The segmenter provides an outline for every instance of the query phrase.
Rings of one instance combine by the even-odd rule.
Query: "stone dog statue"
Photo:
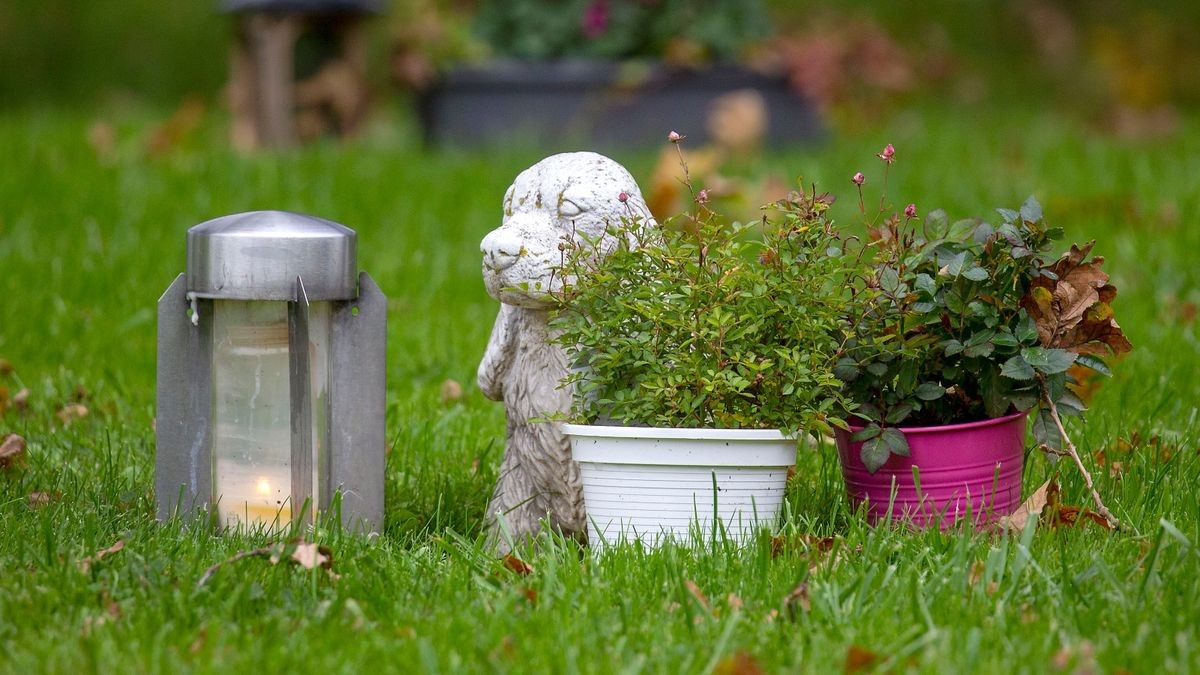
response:
[[[543,521],[551,528],[582,541],[586,540],[586,522],[579,468],[571,458],[569,444],[557,422],[535,421],[569,409],[572,396],[559,382],[569,373],[568,357],[561,347],[553,343],[548,326],[551,304],[549,293],[561,289],[562,279],[552,273],[562,262],[561,243],[572,238],[595,240],[624,217],[651,218],[636,182],[625,168],[608,158],[590,151],[552,155],[519,174],[504,196],[502,225],[481,240],[483,276],[488,293],[502,304],[478,372],[478,384],[486,397],[505,403],[507,424],[506,445],[496,488],[487,512],[491,546],[501,555],[508,552],[511,544],[539,533]]]

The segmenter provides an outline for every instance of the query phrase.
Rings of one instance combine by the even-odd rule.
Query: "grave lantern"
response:
[[[226,216],[191,227],[187,233],[187,266],[158,301],[156,487],[159,519],[205,511],[225,525],[262,523],[277,528],[337,508],[346,527],[379,532],[383,513],[386,299],[368,274],[357,272],[356,232],[325,219],[278,211],[259,211]]]

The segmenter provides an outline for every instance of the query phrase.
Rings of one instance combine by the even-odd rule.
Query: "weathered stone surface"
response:
[[[503,555],[512,543],[536,534],[544,521],[549,527],[583,540],[586,536],[586,520],[578,467],[571,459],[569,445],[557,422],[535,421],[569,409],[572,394],[559,384],[569,371],[566,353],[552,341],[548,326],[551,292],[561,289],[562,280],[554,271],[563,261],[559,245],[566,240],[595,240],[623,219],[651,217],[635,180],[621,165],[597,153],[581,152],[552,155],[519,174],[503,199],[504,217],[501,226],[487,235],[481,243],[484,281],[489,294],[502,304],[477,376],[479,385],[486,397],[506,404],[507,440],[498,483],[488,510],[492,546]]]

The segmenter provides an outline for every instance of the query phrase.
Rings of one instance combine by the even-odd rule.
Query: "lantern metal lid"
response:
[[[293,300],[296,296],[296,279],[302,277],[306,296],[312,301],[353,299],[357,294],[357,236],[353,230],[335,222],[312,216],[282,211],[256,211],[230,215],[210,220],[190,228],[187,233],[187,290],[195,298],[257,300]]]

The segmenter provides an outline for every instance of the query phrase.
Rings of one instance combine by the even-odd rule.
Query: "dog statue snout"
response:
[[[490,269],[498,271],[506,269],[516,263],[523,253],[523,244],[521,239],[517,234],[503,228],[500,228],[489,233],[482,241],[480,247],[484,260],[484,265]]]

